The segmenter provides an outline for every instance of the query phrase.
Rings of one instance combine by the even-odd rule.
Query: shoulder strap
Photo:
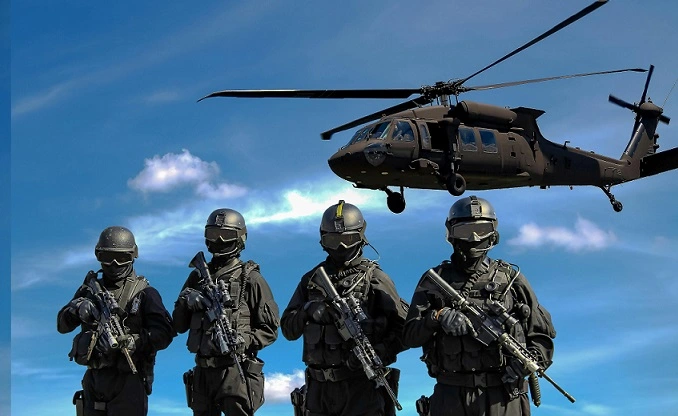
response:
[[[131,300],[140,292],[144,289],[149,286],[148,280],[143,276],[137,276],[137,278],[133,284],[127,284],[125,285],[121,294],[120,299],[118,299],[118,303],[122,310],[126,310],[126,307],[130,300]]]

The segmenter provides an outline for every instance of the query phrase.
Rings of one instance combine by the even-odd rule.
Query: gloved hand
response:
[[[320,300],[308,301],[304,306],[303,309],[306,314],[308,321],[317,323],[322,324],[331,324],[335,322],[338,318],[337,314],[333,307],[329,305],[324,301]]]
[[[506,383],[512,383],[517,381],[529,375],[530,373],[523,365],[520,361],[513,357],[510,357],[506,365],[505,369],[505,373],[502,377],[502,381]]]
[[[181,293],[179,297],[186,302],[188,309],[194,312],[206,309],[204,308],[211,305],[208,299],[204,297],[200,291],[190,288],[185,288]]]
[[[83,297],[78,298],[74,299],[69,303],[69,307],[68,311],[74,316],[78,318],[82,322],[88,324],[92,324],[100,317],[100,313],[98,309],[91,300]]]
[[[243,354],[247,348],[248,344],[246,340],[243,336],[243,335],[238,334],[236,338],[236,353],[239,354]]]
[[[133,354],[139,345],[139,335],[135,334],[130,334],[128,335],[122,335],[117,337],[116,340],[118,343],[118,348],[121,349],[126,347],[130,354]]]
[[[438,318],[442,328],[445,332],[454,336],[458,336],[465,335],[470,333],[474,336],[478,336],[471,323],[468,317],[460,311],[446,307],[439,313]]]

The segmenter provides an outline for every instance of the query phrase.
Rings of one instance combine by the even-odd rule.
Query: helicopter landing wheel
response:
[[[623,208],[623,204],[620,202],[616,200],[613,203],[612,201],[612,206],[615,212],[621,212]]]
[[[404,192],[402,186],[400,192],[396,192],[392,191],[385,187],[386,188],[381,189],[387,193],[387,205],[390,211],[396,214],[402,213],[404,211],[406,204],[404,197]]]
[[[454,196],[461,196],[465,192],[466,188],[466,182],[464,177],[458,173],[453,174],[448,176],[445,182],[446,187],[449,193]]]
[[[606,195],[609,199],[615,212],[621,212],[623,208],[623,204],[615,198],[611,191],[610,192],[611,186],[609,185],[605,185],[601,187],[601,188]]]

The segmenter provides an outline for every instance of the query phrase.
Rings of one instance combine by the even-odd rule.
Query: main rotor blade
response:
[[[374,113],[355,120],[327,131],[321,133],[321,138],[324,140],[329,140],[334,133],[344,131],[381,118],[385,116],[428,104],[433,100],[422,96],[417,98],[413,99]]]
[[[637,68],[630,69],[625,69],[604,71],[560,76],[550,77],[503,83],[486,85],[485,86],[465,87],[460,87],[459,91],[464,92],[482,90],[487,90],[508,87],[532,83],[536,83],[554,80],[565,79],[588,76],[626,72],[647,72],[647,69]]]
[[[349,89],[327,90],[300,90],[286,89],[264,90],[225,90],[212,93],[198,100],[198,102],[207,98],[218,97],[257,98],[303,98],[326,99],[364,98],[383,99],[404,99],[409,97],[414,94],[421,93],[421,88],[416,89]]]
[[[551,29],[501,58],[489,65],[458,82],[460,85],[479,74],[513,56],[558,31],[571,24],[605,4],[609,0],[597,0],[597,1],[555,26]]]

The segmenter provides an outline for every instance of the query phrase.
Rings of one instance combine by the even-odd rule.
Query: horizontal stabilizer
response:
[[[645,177],[657,174],[678,168],[678,148],[675,148],[644,157],[641,160],[640,173],[640,177]]]

